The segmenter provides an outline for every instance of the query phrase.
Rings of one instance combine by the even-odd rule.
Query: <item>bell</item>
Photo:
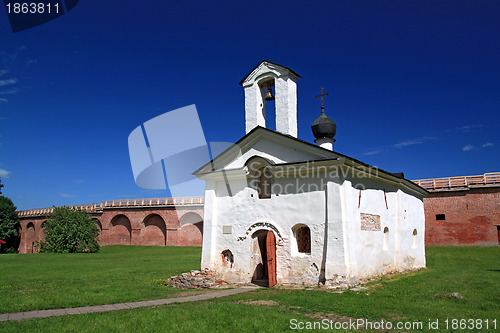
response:
[[[267,91],[265,99],[265,101],[271,101],[275,99],[275,98],[272,93],[272,89],[270,85],[268,88],[267,86]]]

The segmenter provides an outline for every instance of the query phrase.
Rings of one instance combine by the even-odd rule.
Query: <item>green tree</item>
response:
[[[1,184],[1,177],[0,180],[0,196],[2,194],[2,190],[1,189],[5,186]]]
[[[45,241],[40,243],[40,252],[68,253],[81,252],[98,252],[100,248],[98,242],[99,230],[95,222],[91,220],[90,216],[86,211],[80,210],[73,210],[67,207],[55,207],[51,217],[44,223]]]
[[[0,252],[6,252],[11,253],[16,252],[19,245],[19,233],[18,231],[20,226],[16,208],[13,203],[12,200],[4,196],[0,196],[0,239],[5,241],[7,243],[1,245]]]

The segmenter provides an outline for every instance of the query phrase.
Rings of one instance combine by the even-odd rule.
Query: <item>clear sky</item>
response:
[[[289,67],[302,76],[298,82],[298,106],[299,138],[312,142],[311,123],[320,113],[320,103],[314,98],[323,86],[330,93],[325,102],[326,114],[338,123],[335,150],[391,172],[403,172],[410,179],[481,174],[500,170],[500,0],[480,0],[280,1],[111,1],[81,0],[74,9],[55,20],[28,30],[12,33],[6,12],[0,9],[0,177],[5,185],[4,192],[21,209],[48,207],[54,205],[88,203],[117,199],[169,196],[169,191],[145,190],[135,185],[128,153],[127,139],[132,130],[153,117],[190,104],[196,104],[207,141],[236,141],[244,135],[244,93],[239,83],[263,58]]]

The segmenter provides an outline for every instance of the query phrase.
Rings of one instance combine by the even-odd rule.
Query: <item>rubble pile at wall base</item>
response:
[[[165,284],[167,286],[173,286],[178,288],[189,289],[193,289],[208,288],[219,287],[226,283],[221,279],[217,272],[213,271],[209,269],[206,269],[201,271],[197,270],[192,270],[188,273],[183,273],[180,275],[170,277]]]

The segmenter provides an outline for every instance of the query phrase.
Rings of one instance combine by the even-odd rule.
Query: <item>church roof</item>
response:
[[[360,166],[368,170],[377,170],[387,178],[397,182],[404,182],[406,186],[423,195],[427,195],[429,192],[404,177],[402,173],[393,173],[380,169],[358,160],[343,154],[325,149],[315,144],[302,140],[290,135],[284,134],[259,126],[257,126],[239,140],[217,156],[194,172],[193,175],[198,176],[215,172],[221,169],[236,157],[243,147],[250,145],[255,142],[260,138],[265,137],[280,139],[284,143],[291,143],[299,149],[306,150],[314,154],[317,158],[308,160],[280,163],[274,165],[297,165],[305,163],[321,163],[339,161],[343,161],[343,164],[354,166]]]
[[[243,82],[257,69],[264,63],[266,62],[276,66],[278,66],[286,69],[298,77],[302,77],[300,75],[291,69],[287,67],[267,60],[263,60],[238,83],[243,86]]]
[[[235,150],[239,152],[242,147],[246,146],[250,143],[255,141],[258,137],[267,136],[276,136],[293,140],[295,144],[299,143],[303,148],[314,151],[325,159],[335,159],[341,154],[322,148],[316,145],[289,135],[280,133],[260,126],[257,126],[252,130],[224,151],[207,163],[195,171],[192,175],[200,175],[205,173],[209,173],[213,171],[214,166],[220,166],[222,161]]]

